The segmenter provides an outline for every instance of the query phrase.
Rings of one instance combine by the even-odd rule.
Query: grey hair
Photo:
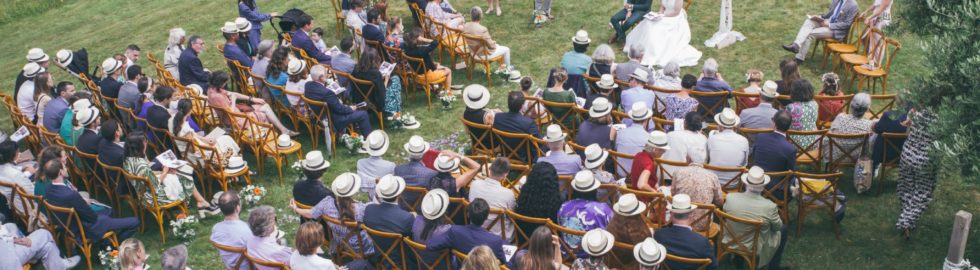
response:
[[[250,211],[248,222],[249,227],[255,237],[265,237],[271,235],[275,227],[276,212],[274,208],[267,205],[262,205]]]
[[[565,142],[564,140],[558,140],[560,141],[552,142],[548,142],[547,145],[549,150],[552,151],[556,151],[556,150],[553,149],[558,149],[557,151],[563,151],[562,147],[563,148],[564,148]]]
[[[161,262],[163,270],[185,270],[188,252],[186,245],[181,244],[167,249],[161,256]]]
[[[314,65],[310,70],[310,76],[314,81],[318,81],[321,77],[326,75],[327,71],[325,67],[321,65]]]
[[[599,63],[610,64],[615,61],[615,56],[613,51],[611,47],[607,44],[603,43],[595,49],[592,55],[593,62]]]
[[[680,69],[679,64],[674,61],[669,61],[663,70],[664,75],[669,77],[678,78],[680,73]]]
[[[173,28],[169,30],[168,46],[175,46],[180,45],[181,39],[185,37],[186,37],[186,33],[184,29],[180,28]]]
[[[714,77],[715,77],[718,71],[718,66],[719,68],[718,62],[713,58],[708,58],[704,63],[702,70],[705,76]]]
[[[765,190],[765,186],[759,185],[745,185],[746,191],[747,192],[755,194],[760,194]]]
[[[691,164],[704,164],[707,158],[707,152],[705,148],[700,147],[696,147],[694,148],[688,149],[687,157],[689,160]]]
[[[260,59],[263,58],[265,54],[269,51],[273,49],[274,45],[275,44],[273,40],[267,40],[262,40],[258,46],[257,50],[257,54]]]
[[[852,99],[850,104],[851,114],[855,117],[859,118],[864,116],[864,115],[869,109],[871,105],[871,97],[866,93],[861,92],[855,95]]]
[[[644,50],[642,46],[641,45],[637,43],[638,44],[632,44],[629,49],[629,58],[632,59],[638,59],[642,58],[644,54]]]
[[[475,6],[470,10],[471,20],[472,21],[480,21],[482,17],[482,8],[479,7],[479,6]]]

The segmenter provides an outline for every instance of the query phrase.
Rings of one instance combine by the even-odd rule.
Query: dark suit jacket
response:
[[[253,63],[252,59],[236,44],[230,43],[226,43],[223,52],[224,58],[231,60],[236,60],[243,66],[247,67],[251,67]]]
[[[79,137],[75,143],[76,148],[83,153],[97,155],[99,152],[99,146],[103,138],[94,132],[88,129],[84,129]],[[95,160],[87,160],[83,159],[83,160],[89,168],[96,168]]]
[[[384,44],[385,37],[383,32],[378,26],[369,24],[362,25],[362,34],[365,40],[371,40],[379,42],[379,44]]]
[[[73,52],[72,61],[65,67],[72,75],[77,77],[81,74],[85,74],[88,78],[92,78],[89,73],[89,64],[87,52],[86,48],[82,48]]]
[[[712,263],[707,269],[717,269],[717,262],[714,250],[708,239],[688,228],[677,226],[668,226],[657,230],[654,234],[654,238],[658,243],[662,244],[666,247],[668,254],[689,258],[697,258],[695,259],[710,258]],[[678,263],[671,261],[666,261],[671,269],[679,270],[688,269],[697,269],[696,265]]]
[[[162,129],[168,129],[168,125],[167,121],[169,120],[171,116],[168,110],[160,106],[153,105],[147,109],[147,113],[146,120],[149,125],[155,128]]]
[[[112,98],[118,98],[120,87],[124,84],[111,77],[107,76],[101,80],[99,87],[102,94],[104,96]]]
[[[53,205],[64,207],[74,208],[81,220],[83,225],[86,229],[86,236],[90,239],[95,239],[95,235],[102,236],[96,232],[91,231],[91,227],[96,224],[98,220],[98,216],[91,208],[85,200],[80,196],[78,192],[64,185],[50,185],[46,190],[44,197],[44,199]],[[71,231],[78,232],[78,227],[71,228]],[[65,219],[67,216],[59,216],[59,218]]]
[[[372,81],[372,88],[369,89],[363,86],[360,86],[364,94],[368,94],[367,91],[371,91],[368,97],[370,103],[382,109],[385,104],[386,87],[383,76],[379,70],[370,70],[369,71],[363,72],[355,71],[351,73],[352,77],[362,80]],[[356,89],[354,89],[354,83],[352,80],[350,83],[349,91],[354,91],[350,93],[352,101],[357,102],[365,101],[362,93],[358,93]]]
[[[644,14],[650,11],[651,5],[651,0],[627,0],[627,3],[632,4],[633,4],[633,13],[636,14]]]
[[[320,63],[326,64],[331,62],[331,57],[325,54],[318,49],[317,49],[315,44],[309,37],[301,28],[291,32],[292,46],[299,48],[305,51],[308,56],[316,59]]]
[[[540,137],[537,125],[535,124],[534,120],[520,114],[521,113],[501,112],[496,114],[492,128],[502,131],[513,133],[522,133],[529,134],[535,137]],[[532,163],[537,160],[537,155],[535,151],[531,151],[531,157],[526,157],[523,150],[521,150],[521,158],[528,163]],[[516,139],[511,139],[507,138],[503,142],[515,148],[520,142]]]
[[[498,260],[505,263],[506,259],[502,247],[504,243],[500,236],[491,233],[478,225],[452,225],[446,233],[433,235],[428,241],[427,251],[438,251],[449,248],[465,253],[469,253],[473,248],[482,245],[487,245],[494,253]]]
[[[197,84],[204,89],[208,89],[208,83],[209,73],[205,71],[203,65],[196,52],[192,49],[189,48],[182,51],[178,61],[178,69],[180,76],[180,83],[185,86],[193,84]]]
[[[334,92],[327,89],[323,84],[314,81],[306,82],[304,95],[310,99],[325,102],[330,112],[331,119],[329,119],[333,124],[335,131],[342,131],[350,123],[354,122],[354,117],[353,115],[355,111],[348,106],[342,103]],[[314,113],[319,114],[322,108],[318,106],[310,106]],[[325,112],[323,115],[326,116]]]
[[[789,142],[785,136],[774,132],[758,134],[751,150],[751,155],[753,158],[754,166],[759,166],[767,172],[780,172],[790,170],[795,170],[796,160],[796,148],[793,144]],[[783,179],[774,177],[767,188],[771,188],[779,183]]]
[[[20,88],[22,84],[28,80],[28,79],[24,74],[23,70],[21,70],[18,74],[15,81],[14,95],[12,96],[16,98]]]
[[[123,147],[120,146],[110,141],[102,140],[99,145],[99,151],[98,159],[103,163],[113,166],[122,167],[125,159]],[[117,175],[118,173],[106,170],[106,176],[111,185],[115,185],[116,191],[122,194],[128,194],[129,190],[129,186],[127,181],[118,181],[119,183],[110,182],[113,181],[122,180],[122,176]]]
[[[376,230],[393,233],[397,233],[403,236],[411,237],[415,216],[404,210],[398,204],[380,203],[374,203],[366,206],[364,212],[363,222],[366,226]],[[404,260],[396,249],[388,257],[397,263],[407,259],[405,263],[409,269],[414,269],[417,264],[414,256],[406,254]],[[381,248],[377,251],[382,252],[389,249],[393,243],[390,239],[375,238],[371,239]]]
[[[831,17],[835,7],[840,1],[845,1],[841,8],[837,17],[832,21],[827,21],[835,39],[842,40],[845,38],[855,17],[859,13],[857,2],[854,0],[834,0],[830,5],[827,13],[821,16],[822,18],[827,19]]]
[[[318,179],[307,180],[304,175],[304,177],[295,183],[292,190],[293,198],[298,202],[304,205],[313,206],[320,202],[323,198],[333,195],[331,191]]]

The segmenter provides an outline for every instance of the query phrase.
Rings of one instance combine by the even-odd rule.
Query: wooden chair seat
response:
[[[819,160],[820,160],[821,154],[821,153],[820,149],[814,149],[807,151],[807,154],[800,155],[797,159],[797,163],[802,163],[806,164],[813,163]]]
[[[855,72],[860,75],[868,77],[882,77],[888,74],[884,69],[879,68],[873,69],[869,69],[862,66],[854,66],[854,72]]]
[[[853,53],[857,52],[858,48],[854,44],[842,43],[831,43],[833,44],[828,44],[826,48],[831,51],[837,53],[845,54],[849,53]]]
[[[841,60],[845,63],[852,65],[861,65],[866,64],[870,61],[869,60],[866,54],[845,53],[840,56]]]

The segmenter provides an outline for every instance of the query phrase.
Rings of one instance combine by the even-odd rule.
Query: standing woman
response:
[[[186,33],[184,29],[180,28],[174,28],[169,31],[168,45],[165,50],[163,64],[165,69],[168,70],[175,79],[179,80],[180,78],[178,66],[178,62],[181,54],[184,49],[183,43],[186,41]]]
[[[895,227],[907,239],[911,237],[911,231],[915,229],[916,223],[928,206],[932,199],[932,194],[936,184],[937,168],[936,161],[932,160],[929,154],[930,148],[936,138],[935,134],[928,129],[937,121],[937,116],[929,111],[917,111],[913,108],[908,115],[908,119],[904,125],[909,127],[908,137],[902,149],[899,166],[900,177],[898,182],[897,191],[901,205],[901,212]]]
[[[875,0],[871,7],[867,10],[861,13],[861,14],[865,19],[864,23],[879,30],[881,30],[891,24],[891,13],[890,11],[894,0]],[[879,48],[873,51],[869,52],[868,58],[870,63],[876,63],[878,59],[884,51],[884,46],[880,46]],[[881,36],[875,36],[872,40],[872,44],[877,43]],[[866,35],[871,34],[870,28],[865,34]]]
[[[261,39],[262,22],[270,20],[279,14],[275,12],[266,14],[260,12],[255,0],[239,0],[238,9],[239,17],[244,17],[253,25],[248,35],[249,43],[253,49],[257,47]]]
[[[494,11],[496,11],[496,16],[501,16],[502,12],[502,10],[500,6],[500,0],[487,0],[488,6],[488,7],[485,13],[489,14]]]

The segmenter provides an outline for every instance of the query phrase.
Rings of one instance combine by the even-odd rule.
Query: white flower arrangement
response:
[[[442,104],[444,109],[449,109],[451,108],[451,104],[455,102],[456,100],[456,96],[451,93],[449,90],[441,92],[441,93],[439,98]]]
[[[196,231],[194,228],[194,224],[198,222],[197,218],[192,215],[185,216],[184,214],[177,215],[177,219],[170,221],[170,226],[171,224],[173,234],[177,237],[183,239],[190,239],[196,235]]]
[[[266,194],[266,190],[264,187],[256,185],[248,185],[243,189],[241,190],[239,196],[247,203],[245,204],[253,205],[260,201]]]
[[[340,140],[351,153],[354,153],[362,147],[363,143],[363,137],[356,133],[352,132],[349,134],[345,134],[341,136]]]
[[[98,254],[100,263],[107,269],[114,270],[119,270],[120,268],[118,255],[118,251],[113,249],[111,245],[107,246],[105,250],[101,250]]]
[[[390,119],[391,127],[396,130],[404,128],[406,124],[411,122],[416,121],[412,114],[407,112],[403,113],[397,113]]]

